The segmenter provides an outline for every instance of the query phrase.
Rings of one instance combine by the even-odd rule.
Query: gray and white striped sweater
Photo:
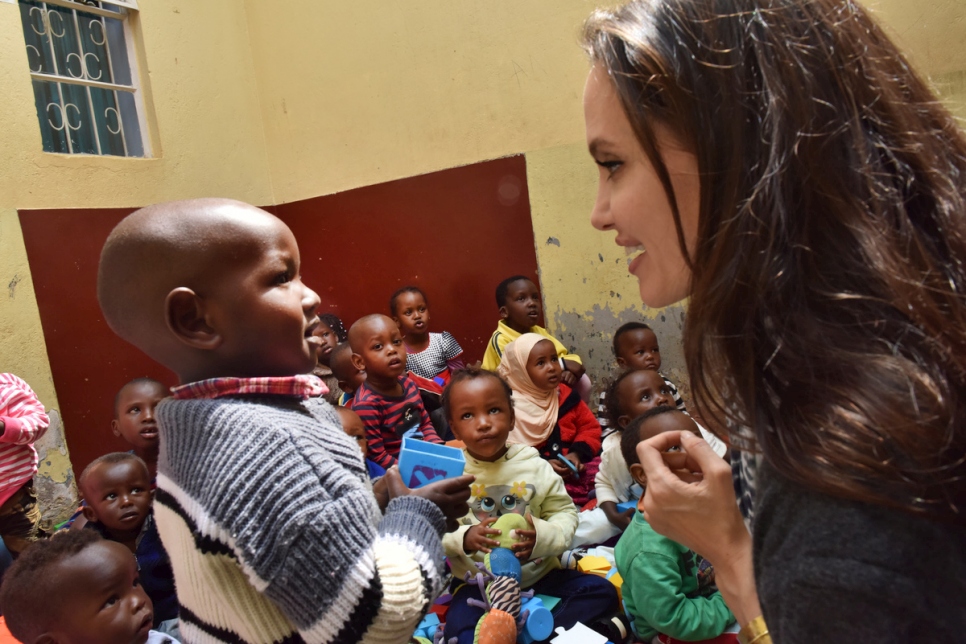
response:
[[[344,432],[332,407],[320,399],[303,400],[286,396],[241,396],[215,399],[165,400],[157,410],[161,440],[155,511],[159,532],[174,569],[181,621],[180,630],[184,643],[406,642],[426,610],[442,588],[443,558],[440,538],[446,519],[436,506],[422,498],[403,497],[392,500],[383,516],[376,502],[358,446]]]

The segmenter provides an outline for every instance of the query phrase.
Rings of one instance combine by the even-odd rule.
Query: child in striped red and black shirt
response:
[[[365,424],[370,460],[387,469],[397,462],[403,435],[415,428],[424,440],[435,443],[442,442],[434,429],[415,384],[406,374],[406,353],[401,334],[395,322],[385,315],[373,314],[356,321],[349,330],[349,340],[352,350],[351,360],[355,367],[366,372],[366,379],[355,392],[352,407]]]

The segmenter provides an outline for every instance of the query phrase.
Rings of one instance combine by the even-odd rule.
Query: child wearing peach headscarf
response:
[[[505,346],[498,372],[509,384],[513,392],[515,423],[507,442],[527,444],[535,447],[564,481],[567,490],[578,507],[586,504],[593,489],[595,476],[600,463],[601,427],[590,410],[577,393],[560,380],[562,368],[554,345],[543,336],[528,332]]]

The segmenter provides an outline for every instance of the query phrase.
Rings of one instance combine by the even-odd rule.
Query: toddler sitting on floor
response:
[[[506,346],[498,372],[512,388],[515,408],[515,425],[509,436],[510,443],[520,443],[537,448],[543,458],[549,461],[551,468],[564,480],[567,491],[578,506],[582,506],[589,501],[600,459],[601,431],[597,421],[577,392],[561,382],[561,369],[554,346],[546,337],[527,332]]]
[[[463,350],[456,340],[449,332],[435,333],[429,331],[430,316],[427,297],[417,286],[406,286],[396,291],[390,299],[390,312],[404,338],[407,355],[407,370],[423,378],[436,381],[443,387],[449,380],[453,372],[464,367]]]
[[[135,555],[141,584],[153,603],[154,629],[177,636],[178,607],[173,572],[168,555],[162,544],[155,524],[152,507],[151,477],[143,460],[134,454],[116,451],[97,458],[86,467],[78,480],[78,486],[85,502],[83,513],[87,521],[85,528],[96,531],[107,540],[119,542]]]
[[[388,316],[373,314],[364,317],[354,323],[349,332],[349,342],[352,348],[351,360],[356,369],[366,371],[366,379],[355,392],[351,407],[365,423],[370,459],[386,469],[396,464],[404,435],[415,429],[426,442],[442,443],[423,404],[418,388],[406,371],[406,353],[399,327]]]
[[[709,564],[689,549],[655,532],[640,511],[636,511],[615,549],[617,567],[623,579],[622,598],[636,635],[646,642],[660,634],[662,644],[672,639],[693,642],[717,638],[714,643],[737,642],[737,637],[718,638],[735,623],[735,619],[714,584],[714,573]],[[637,417],[624,428],[621,438],[621,451],[633,478],[644,489],[647,481],[636,451],[638,444],[660,433],[671,431],[685,431],[699,434],[698,426],[688,415],[672,407],[660,405]]]
[[[133,555],[120,543],[103,539],[93,530],[62,531],[46,541],[41,541],[29,547],[5,574],[0,592],[0,608],[12,635],[22,642],[60,644],[178,644],[177,640],[151,629],[155,619],[151,600],[139,582],[138,564]]]
[[[553,611],[554,625],[569,628],[578,622],[591,623],[612,613],[617,605],[616,589],[607,579],[561,568],[559,556],[568,546],[577,521],[577,510],[564,488],[562,480],[533,447],[506,442],[514,422],[512,394],[507,384],[491,372],[471,368],[455,373],[443,396],[443,407],[454,433],[465,444],[466,472],[475,476],[470,503],[470,513],[460,520],[461,527],[443,537],[444,547],[454,574],[460,580],[466,572],[477,572],[475,565],[499,542],[491,538],[500,531],[490,527],[502,514],[513,512],[525,517],[531,526],[531,530],[516,530],[519,538],[512,548],[522,565],[521,587],[563,599]],[[447,616],[444,638],[457,637],[460,644],[473,643],[475,627],[484,610],[467,603],[468,598],[481,599],[480,592],[476,585],[468,584],[456,588]]]

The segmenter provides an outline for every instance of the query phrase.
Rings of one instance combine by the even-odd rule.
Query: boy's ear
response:
[[[630,473],[632,477],[637,483],[643,487],[646,487],[647,482],[643,466],[639,463],[635,463],[629,466]]]
[[[34,640],[34,644],[59,644],[59,639],[50,633],[43,633]]]
[[[617,364],[622,368],[626,368],[626,361],[623,357],[618,356],[616,359]]]
[[[622,430],[629,424],[632,419],[629,415],[623,415],[618,417],[617,422],[618,427]]]
[[[92,507],[88,505],[84,505],[82,508],[83,515],[88,522],[97,522],[97,516],[95,512]]]
[[[350,357],[350,360],[353,366],[359,371],[365,371],[366,366],[361,355],[353,352]]]
[[[222,343],[222,336],[207,323],[205,301],[190,289],[181,286],[171,291],[165,299],[165,307],[166,321],[169,328],[182,342],[194,348],[205,350],[211,350],[216,348]]]
[[[119,429],[119,425],[118,421],[115,419],[111,421],[111,427],[113,434],[117,437],[122,437],[121,433]]]
[[[508,312],[506,306],[504,305],[499,308],[500,319],[505,320],[508,316]]]
[[[345,380],[339,379],[337,382],[339,389],[343,391],[348,393],[348,388],[347,388],[349,383]]]

